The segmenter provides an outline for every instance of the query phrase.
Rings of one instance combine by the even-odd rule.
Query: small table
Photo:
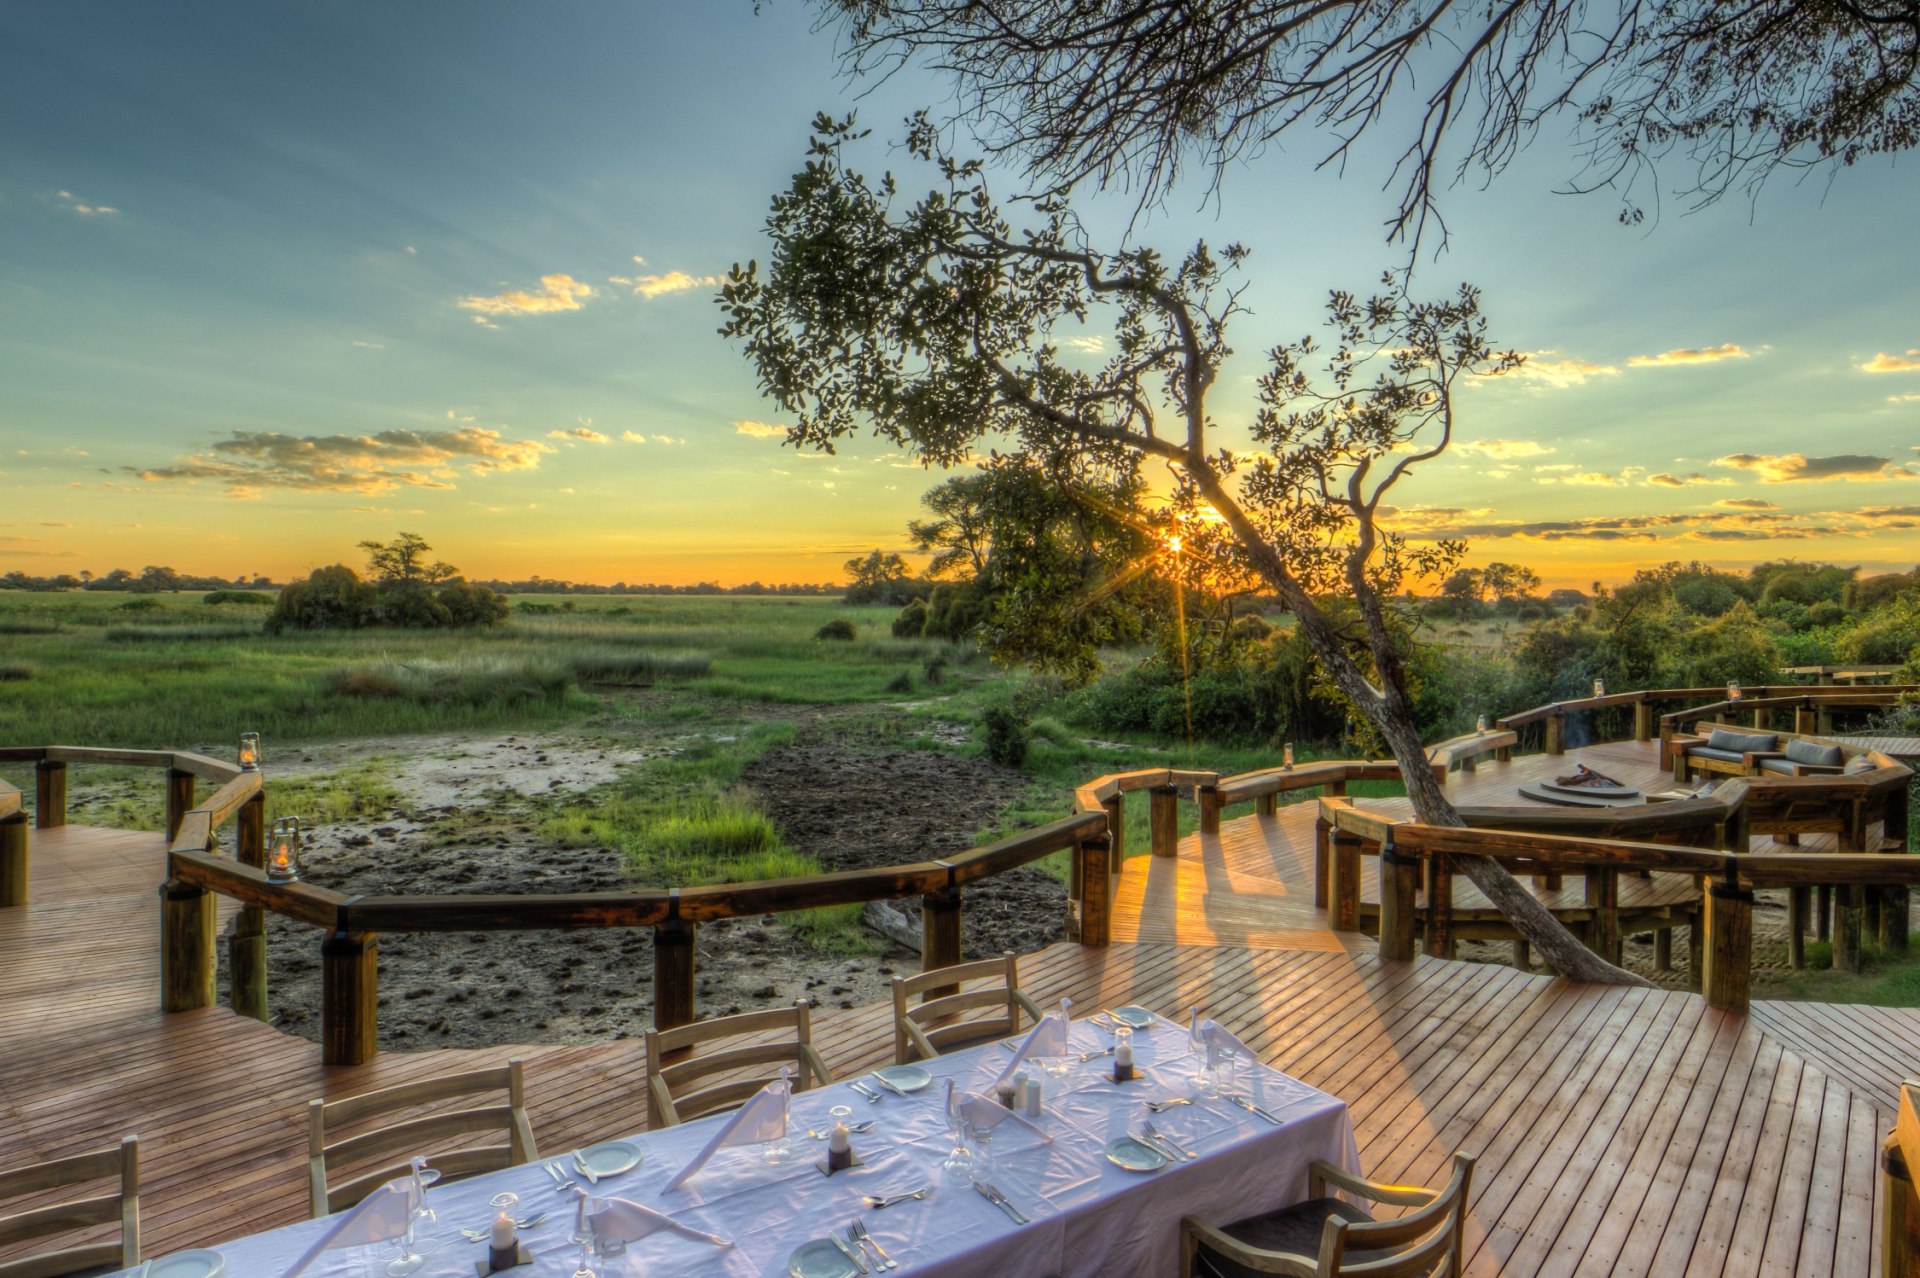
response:
[[[1017,1122],[1003,1122],[993,1135],[991,1179],[1033,1222],[1021,1227],[975,1191],[942,1183],[940,1166],[951,1146],[944,1115],[945,1079],[965,1091],[987,1093],[1012,1056],[1000,1042],[920,1062],[933,1079],[923,1090],[870,1103],[844,1082],[794,1095],[791,1105],[792,1162],[770,1166],[755,1147],[724,1150],[677,1191],[663,1186],[710,1138],[723,1115],[635,1136],[646,1157],[633,1171],[600,1180],[595,1195],[631,1199],[737,1244],[722,1250],[662,1230],[630,1245],[625,1256],[593,1263],[598,1278],[780,1275],[795,1247],[860,1218],[901,1266],[888,1277],[1163,1275],[1177,1271],[1179,1220],[1190,1213],[1227,1223],[1303,1200],[1309,1163],[1318,1158],[1358,1172],[1357,1148],[1346,1103],[1265,1066],[1253,1065],[1243,1091],[1282,1121],[1276,1126],[1221,1099],[1204,1099],[1151,1116],[1160,1130],[1198,1155],[1147,1174],[1126,1171],[1105,1159],[1106,1143],[1141,1127],[1144,1099],[1188,1095],[1199,1064],[1180,1025],[1158,1018],[1133,1038],[1141,1079],[1114,1085],[1109,1057],[1084,1063],[1063,1080],[1047,1076],[1046,1112],[1036,1122],[1051,1140]],[[470,1278],[485,1247],[461,1239],[457,1227],[480,1228],[489,1218],[488,1198],[505,1190],[520,1194],[522,1212],[548,1211],[548,1219],[521,1234],[534,1263],[511,1271],[518,1278],[568,1278],[580,1253],[569,1241],[574,1205],[535,1163],[436,1187],[426,1197],[439,1222],[421,1227],[423,1238],[440,1240],[415,1278]],[[279,1278],[328,1226],[308,1221],[223,1243],[227,1278]],[[807,1128],[826,1129],[828,1107],[843,1104],[877,1125],[854,1143],[864,1165],[827,1177],[814,1168],[826,1150]],[[384,1273],[391,1245],[324,1252],[306,1272],[313,1278],[363,1278]],[[900,1192],[935,1185],[930,1197],[875,1212],[860,1197]],[[1076,1021],[1071,1036],[1076,1052],[1108,1047],[1107,1033]]]

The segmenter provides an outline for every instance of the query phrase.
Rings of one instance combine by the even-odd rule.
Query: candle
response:
[[[828,1167],[830,1171],[842,1170],[852,1165],[852,1155],[849,1129],[844,1122],[837,1122],[831,1131],[828,1144]]]
[[[496,1249],[511,1248],[516,1240],[516,1224],[512,1217],[503,1211],[497,1217],[491,1227],[491,1244]]]
[[[509,1212],[502,1210],[492,1224],[489,1242],[488,1269],[495,1272],[513,1268],[519,1264],[519,1247],[516,1235],[516,1224]]]
[[[1118,1069],[1131,1073],[1134,1063],[1134,1056],[1133,1049],[1130,1043],[1120,1043],[1115,1050],[1115,1062]]]

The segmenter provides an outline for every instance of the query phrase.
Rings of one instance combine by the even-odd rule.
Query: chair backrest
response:
[[[903,1064],[976,1043],[1010,1036],[1020,1030],[1019,1013],[1024,1009],[1035,1023],[1042,1017],[1035,1003],[1018,988],[1017,960],[1010,951],[997,958],[969,962],[892,979],[896,1063]],[[964,1013],[990,1008],[996,1014],[961,1018]],[[969,982],[985,982],[971,989],[961,988]],[[916,1004],[910,1001],[918,995],[924,1000]]]
[[[120,1239],[39,1252],[0,1263],[0,1278],[41,1278],[133,1266],[140,1262],[138,1140],[129,1135],[117,1147],[0,1171],[0,1201],[105,1179],[118,1181],[112,1192],[85,1198],[64,1200],[0,1216],[0,1246],[92,1225],[119,1222]]]
[[[778,1076],[777,1070],[743,1077],[741,1071],[753,1065],[792,1065],[795,1091],[831,1082],[832,1077],[810,1043],[810,1004],[799,998],[793,1006],[708,1019],[667,1030],[649,1030],[646,1037],[650,1126],[670,1126],[709,1113],[737,1107]],[[735,1046],[702,1052],[695,1050],[721,1039],[749,1039]],[[726,1075],[716,1081],[707,1081],[715,1075]]]
[[[1462,1271],[1464,1221],[1474,1161],[1470,1155],[1455,1153],[1450,1180],[1428,1203],[1396,1219],[1366,1222],[1329,1219],[1323,1232],[1317,1270],[1325,1278],[1458,1278]],[[1367,1253],[1365,1259],[1347,1259],[1349,1253]]]
[[[386,1182],[408,1174],[410,1158],[425,1155],[444,1181],[533,1161],[538,1155],[525,1106],[521,1060],[515,1059],[502,1066],[410,1082],[335,1101],[313,1100],[309,1106],[309,1179],[311,1215],[318,1217],[353,1206]],[[383,1126],[368,1127],[337,1139],[331,1137],[342,1127],[361,1127],[365,1120],[388,1116],[490,1091],[505,1091],[505,1103],[435,1110]],[[507,1136],[504,1143],[436,1150],[432,1143],[452,1137],[498,1129]],[[351,1178],[336,1186],[328,1186],[329,1166],[354,1169]],[[361,1167],[369,1159],[381,1160],[372,1168]]]

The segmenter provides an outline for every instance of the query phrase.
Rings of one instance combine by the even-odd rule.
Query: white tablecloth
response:
[[[1090,1062],[1051,1086],[1041,1124],[1053,1143],[1019,1124],[1002,1122],[992,1138],[992,1179],[1033,1221],[1021,1227],[975,1191],[943,1185],[939,1167],[951,1145],[943,1114],[944,1080],[985,1092],[1011,1057],[998,1043],[922,1063],[935,1078],[926,1090],[869,1104],[844,1083],[795,1095],[792,1105],[793,1162],[769,1166],[755,1148],[724,1150],[677,1191],[663,1186],[711,1136],[713,1118],[635,1137],[646,1159],[629,1173],[601,1179],[596,1195],[629,1198],[737,1243],[723,1250],[663,1230],[634,1244],[623,1257],[592,1262],[600,1278],[782,1275],[793,1249],[861,1217],[907,1276],[1042,1278],[1047,1275],[1159,1276],[1177,1272],[1178,1221],[1188,1213],[1225,1223],[1304,1199],[1308,1162],[1319,1158],[1358,1172],[1357,1150],[1345,1102],[1258,1065],[1242,1083],[1252,1099],[1282,1120],[1277,1127],[1218,1098],[1153,1115],[1159,1129],[1200,1156],[1145,1174],[1125,1171],[1103,1157],[1107,1142],[1140,1128],[1146,1099],[1190,1094],[1198,1060],[1188,1052],[1185,1029],[1165,1020],[1134,1036],[1142,1079],[1116,1086],[1108,1058]],[[548,1219],[522,1234],[535,1262],[514,1275],[568,1278],[579,1260],[579,1247],[568,1242],[574,1205],[535,1164],[432,1188],[427,1198],[439,1222],[420,1226],[423,1238],[438,1240],[418,1278],[470,1278],[486,1247],[460,1238],[457,1227],[482,1228],[492,1215],[487,1200],[506,1189],[521,1195],[520,1216],[544,1209]],[[222,1244],[229,1278],[279,1278],[327,1225],[309,1221]],[[805,1129],[826,1129],[828,1107],[845,1103],[878,1125],[854,1141],[864,1165],[828,1178],[814,1168],[826,1151]],[[394,1250],[385,1246],[324,1253],[306,1272],[318,1278],[379,1278]],[[878,1211],[865,1208],[859,1196],[903,1191],[933,1185],[931,1197]],[[1106,1047],[1109,1036],[1082,1021],[1072,1028],[1077,1049]]]

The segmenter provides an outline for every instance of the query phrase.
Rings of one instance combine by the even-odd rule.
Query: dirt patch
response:
[[[1022,773],[980,760],[926,751],[857,752],[803,745],[772,751],[748,767],[742,779],[792,848],[816,857],[827,871],[856,869],[948,857],[971,848],[973,832],[994,825],[1002,811],[1031,783]],[[1028,865],[966,888],[963,899],[962,944],[967,958],[1030,951],[1063,938],[1066,894],[1064,885],[1044,871]],[[906,900],[902,908],[917,909],[917,900]]]
[[[559,849],[539,835],[540,822],[573,804],[591,804],[593,788],[664,747],[623,751],[559,736],[521,734],[498,738],[437,737],[321,745],[290,752],[275,770],[282,776],[324,772],[373,753],[394,758],[392,778],[402,797],[391,810],[362,822],[330,824],[315,831],[307,850],[307,880],[351,894],[591,892],[627,887],[624,863],[611,848]],[[652,937],[649,929],[566,932],[388,935],[379,938],[381,1049],[598,1041],[639,1036],[652,1024]],[[939,857],[963,850],[1028,783],[1022,773],[921,750],[863,754],[796,745],[760,760],[747,781],[790,843],[836,869]],[[823,1007],[851,1007],[885,1000],[892,975],[918,970],[918,955],[898,948],[873,956],[838,957],[816,953],[772,916],[703,924],[697,938],[697,1009],[704,1017],[785,1004],[804,995]],[[1060,937],[1065,889],[1043,872],[1026,867],[967,892],[963,940],[969,954],[1032,949]],[[269,915],[269,993],[273,1022],[292,1033],[317,1039],[321,1004],[320,934]]]

